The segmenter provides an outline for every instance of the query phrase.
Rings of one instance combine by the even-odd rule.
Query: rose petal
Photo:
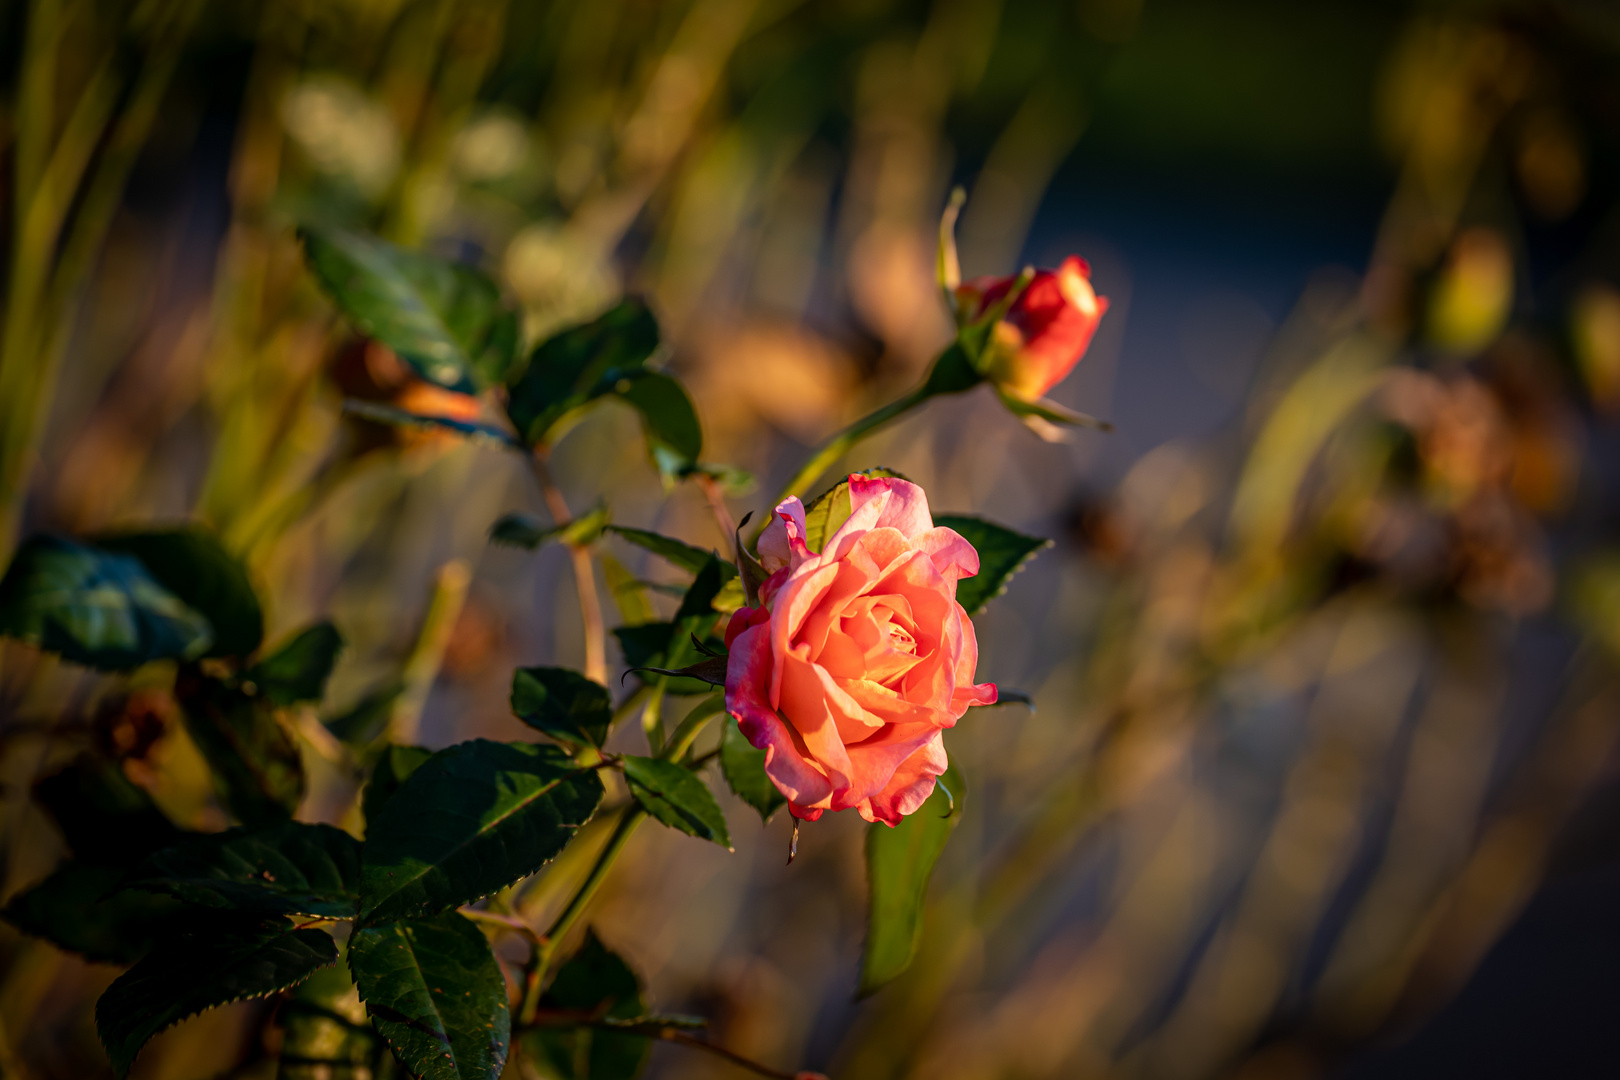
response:
[[[791,496],[776,507],[772,520],[760,534],[757,549],[761,565],[769,573],[794,566],[811,556],[805,540],[807,533],[804,508],[798,497]]]
[[[880,500],[881,510],[873,528],[895,528],[910,540],[933,527],[926,495],[921,487],[908,481],[890,477],[869,477],[856,474],[850,477],[850,493],[852,513],[871,501]]]
[[[889,782],[880,793],[858,808],[863,817],[872,822],[881,821],[892,827],[898,824],[901,818],[915,812],[922,807],[934,790],[938,778],[949,766],[941,735],[936,734],[896,768]]]
[[[819,817],[819,810],[812,816],[798,811],[829,806],[833,785],[789,725],[785,724],[760,691],[769,683],[772,663],[768,625],[756,625],[742,632],[733,644],[728,662],[725,695],[727,711],[738,721],[741,731],[753,746],[766,752],[765,771],[776,787],[796,808],[797,817]]]
[[[969,541],[948,527],[935,527],[914,538],[913,545],[918,549],[927,552],[942,577],[953,583],[963,578],[976,576],[980,568],[980,559],[976,550]]]

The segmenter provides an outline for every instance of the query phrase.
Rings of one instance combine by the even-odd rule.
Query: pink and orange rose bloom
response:
[[[1039,270],[993,330],[980,366],[985,376],[1012,397],[1032,402],[1042,397],[1067,376],[1086,351],[1108,304],[1107,298],[1097,296],[1090,283],[1090,266],[1077,256],[1069,256],[1057,270]],[[980,277],[956,287],[957,306],[966,322],[973,322],[1006,296],[1017,277]]]
[[[948,763],[941,736],[972,706],[995,703],[996,686],[973,683],[978,651],[972,623],[956,599],[956,582],[979,572],[979,556],[971,544],[951,529],[934,526],[923,489],[902,479],[850,476],[851,515],[817,553],[808,549],[804,508],[796,497],[782,502],[758,544],[760,561],[770,575],[760,588],[760,606],[736,611],[727,629],[726,707],[751,743],[766,752],[765,770],[798,819],[815,820],[825,811],[855,808],[865,819],[893,824],[923,805]]]

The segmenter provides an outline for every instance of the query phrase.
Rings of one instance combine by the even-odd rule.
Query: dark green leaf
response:
[[[291,818],[301,800],[305,782],[299,750],[275,717],[271,702],[188,668],[177,679],[175,692],[189,734],[211,767],[218,790],[228,809],[246,825],[264,825]]]
[[[805,507],[806,527],[806,544],[811,552],[820,553],[826,543],[848,519],[852,512],[848,475],[813,500]],[[906,479],[899,472],[885,468],[874,468],[860,471],[860,476]]]
[[[159,937],[169,932],[186,917],[187,908],[174,898],[137,890],[119,890],[119,885],[126,872],[123,868],[69,860],[39,884],[16,895],[3,911],[4,918],[20,930],[96,962],[127,964],[138,960]]]
[[[522,449],[522,443],[508,432],[493,425],[446,416],[416,413],[382,403],[346,398],[342,409],[346,414],[389,426],[452,432],[462,436],[473,442],[511,449]]]
[[[595,508],[564,525],[544,525],[532,517],[520,514],[507,514],[498,520],[490,533],[493,542],[535,550],[547,542],[556,541],[568,545],[581,546],[593,543],[601,534],[609,518],[607,505],[599,503]]]
[[[523,371],[509,383],[508,414],[521,437],[530,445],[546,441],[551,428],[563,417],[597,397],[612,391],[618,379],[640,370],[660,345],[660,335],[656,320],[643,301],[628,298],[594,321],[562,330],[537,346]]]
[[[56,822],[75,857],[110,866],[131,866],[152,852],[177,842],[184,835],[158,808],[146,791],[131,782],[117,763],[86,754],[35,785],[34,796]]]
[[[642,1018],[645,1011],[643,988],[635,973],[621,958],[604,947],[593,931],[588,931],[583,945],[560,969],[541,1001],[541,1016],[550,1010],[568,1014],[589,1014],[603,1020],[633,1021]],[[650,1048],[650,1040],[644,1036],[584,1026],[541,1027],[527,1039],[531,1052],[543,1058],[561,1080],[632,1080],[641,1073]]]
[[[419,746],[388,745],[378,759],[362,794],[362,813],[368,824],[375,821],[383,806],[406,780],[433,756],[433,751]]]
[[[360,843],[348,834],[329,825],[286,822],[258,830],[232,829],[222,833],[198,837],[149,857],[135,872],[128,885],[165,893],[197,906],[237,910],[260,915],[300,915],[338,919],[353,918],[358,908]]]
[[[625,775],[632,794],[644,809],[657,820],[688,835],[712,841],[731,851],[731,843],[724,816],[706,785],[687,769],[677,764],[659,759],[625,755],[622,759]]]
[[[950,528],[962,535],[979,552],[980,570],[974,577],[961,580],[957,587],[957,600],[970,617],[979,613],[989,601],[1005,592],[1008,582],[1036,553],[1052,544],[1050,540],[1025,535],[976,517],[948,515],[941,515],[934,518],[935,526]]]
[[[736,570],[711,553],[686,593],[674,621],[614,629],[629,668],[677,670],[699,662],[707,654],[696,646],[693,639],[710,643],[708,653],[723,651],[723,642],[712,638],[719,616],[713,605],[727,577],[736,577]],[[685,695],[709,693],[710,684],[699,679],[677,678],[661,675],[667,693]]]
[[[677,380],[662,372],[640,370],[616,381],[613,391],[641,414],[649,455],[660,472],[669,478],[680,478],[692,470],[702,449],[702,430],[691,401]]]
[[[486,938],[473,922],[456,912],[446,912],[435,916],[357,929],[350,939],[348,958],[359,992],[376,1028],[411,1075],[429,1080],[493,1080],[500,1075],[507,1056],[510,1031],[506,983]]]
[[[211,926],[163,942],[111,985],[97,1003],[96,1020],[100,1037],[120,1077],[127,1073],[141,1047],[157,1033],[191,1015],[229,1002],[268,995],[290,987],[337,960],[337,949],[328,933],[314,929],[294,929],[292,924],[280,919]]]
[[[581,769],[557,746],[472,740],[437,753],[412,774],[369,824],[362,865],[362,922],[370,924],[437,913],[490,894],[542,868],[593,814],[604,792],[596,772]]]
[[[0,635],[22,639],[76,663],[104,670],[128,670],[159,659],[193,659],[206,653],[214,641],[209,620],[160,584],[137,559],[53,536],[41,535],[28,539],[17,552],[0,585]]]
[[[307,262],[324,289],[360,333],[389,347],[423,379],[452,391],[474,394],[482,385],[503,379],[517,349],[515,317],[503,307],[496,285],[471,268],[422,253],[401,249],[374,237],[346,230],[307,229],[302,230]]]
[[[317,971],[286,996],[277,1013],[282,1035],[279,1053],[277,1080],[370,1080],[377,1072],[380,1041],[369,1022],[349,972],[342,966],[335,966]]]
[[[952,767],[940,779],[940,785],[921,807],[892,828],[878,822],[867,827],[866,851],[869,891],[868,928],[862,963],[859,996],[869,995],[902,973],[912,962],[920,937],[923,904],[929,879],[943,847],[959,820],[964,787],[960,774]]]
[[[611,699],[606,688],[577,672],[562,668],[535,667],[516,669],[511,694],[511,707],[516,716],[530,726],[555,738],[577,745],[601,746],[607,735],[612,715]]]
[[[261,646],[263,630],[262,612],[244,564],[225,549],[214,534],[196,525],[167,530],[110,534],[95,538],[96,547],[136,557],[159,583],[211,623],[214,641],[206,656],[248,657]]]
[[[278,706],[289,706],[298,702],[319,701],[344,643],[343,637],[330,622],[321,622],[304,630],[273,653],[255,664],[244,677],[255,684],[260,694]]]
[[[697,573],[715,556],[712,550],[700,548],[655,532],[626,526],[611,525],[605,530],[676,565],[693,573]]]
[[[369,694],[342,714],[325,721],[325,727],[339,740],[353,749],[368,748],[387,733],[395,703],[404,690],[403,682],[392,682]]]
[[[727,717],[723,727],[720,758],[722,772],[732,791],[760,814],[763,823],[768,823],[776,811],[786,804],[786,800],[767,776],[764,769],[766,752],[755,748],[742,733],[735,719]]]

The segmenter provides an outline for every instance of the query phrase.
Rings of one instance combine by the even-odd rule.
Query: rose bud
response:
[[[758,544],[761,561],[770,575],[760,588],[761,605],[736,611],[725,635],[730,649],[725,688],[726,707],[751,743],[766,752],[765,771],[798,818],[815,821],[824,811],[854,808],[866,819],[894,825],[925,803],[948,764],[941,737],[972,705],[994,704],[997,687],[973,682],[978,653],[973,624],[955,598],[958,580],[978,573],[979,557],[972,545],[954,530],[934,526],[922,488],[901,479],[850,476],[851,516],[818,553],[808,550],[803,505],[794,497],[781,504]]]
[[[993,330],[978,368],[1011,397],[1035,402],[1065,378],[1083,356],[1108,305],[1107,297],[1098,297],[1091,286],[1089,265],[1077,256],[1068,256],[1057,270],[1038,270]],[[1018,277],[981,277],[957,286],[955,293],[962,320],[971,324],[1005,297]]]

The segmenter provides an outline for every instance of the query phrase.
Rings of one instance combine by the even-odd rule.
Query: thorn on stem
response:
[[[796,856],[799,838],[799,819],[794,816],[790,838],[787,861],[785,865],[791,865]]]

